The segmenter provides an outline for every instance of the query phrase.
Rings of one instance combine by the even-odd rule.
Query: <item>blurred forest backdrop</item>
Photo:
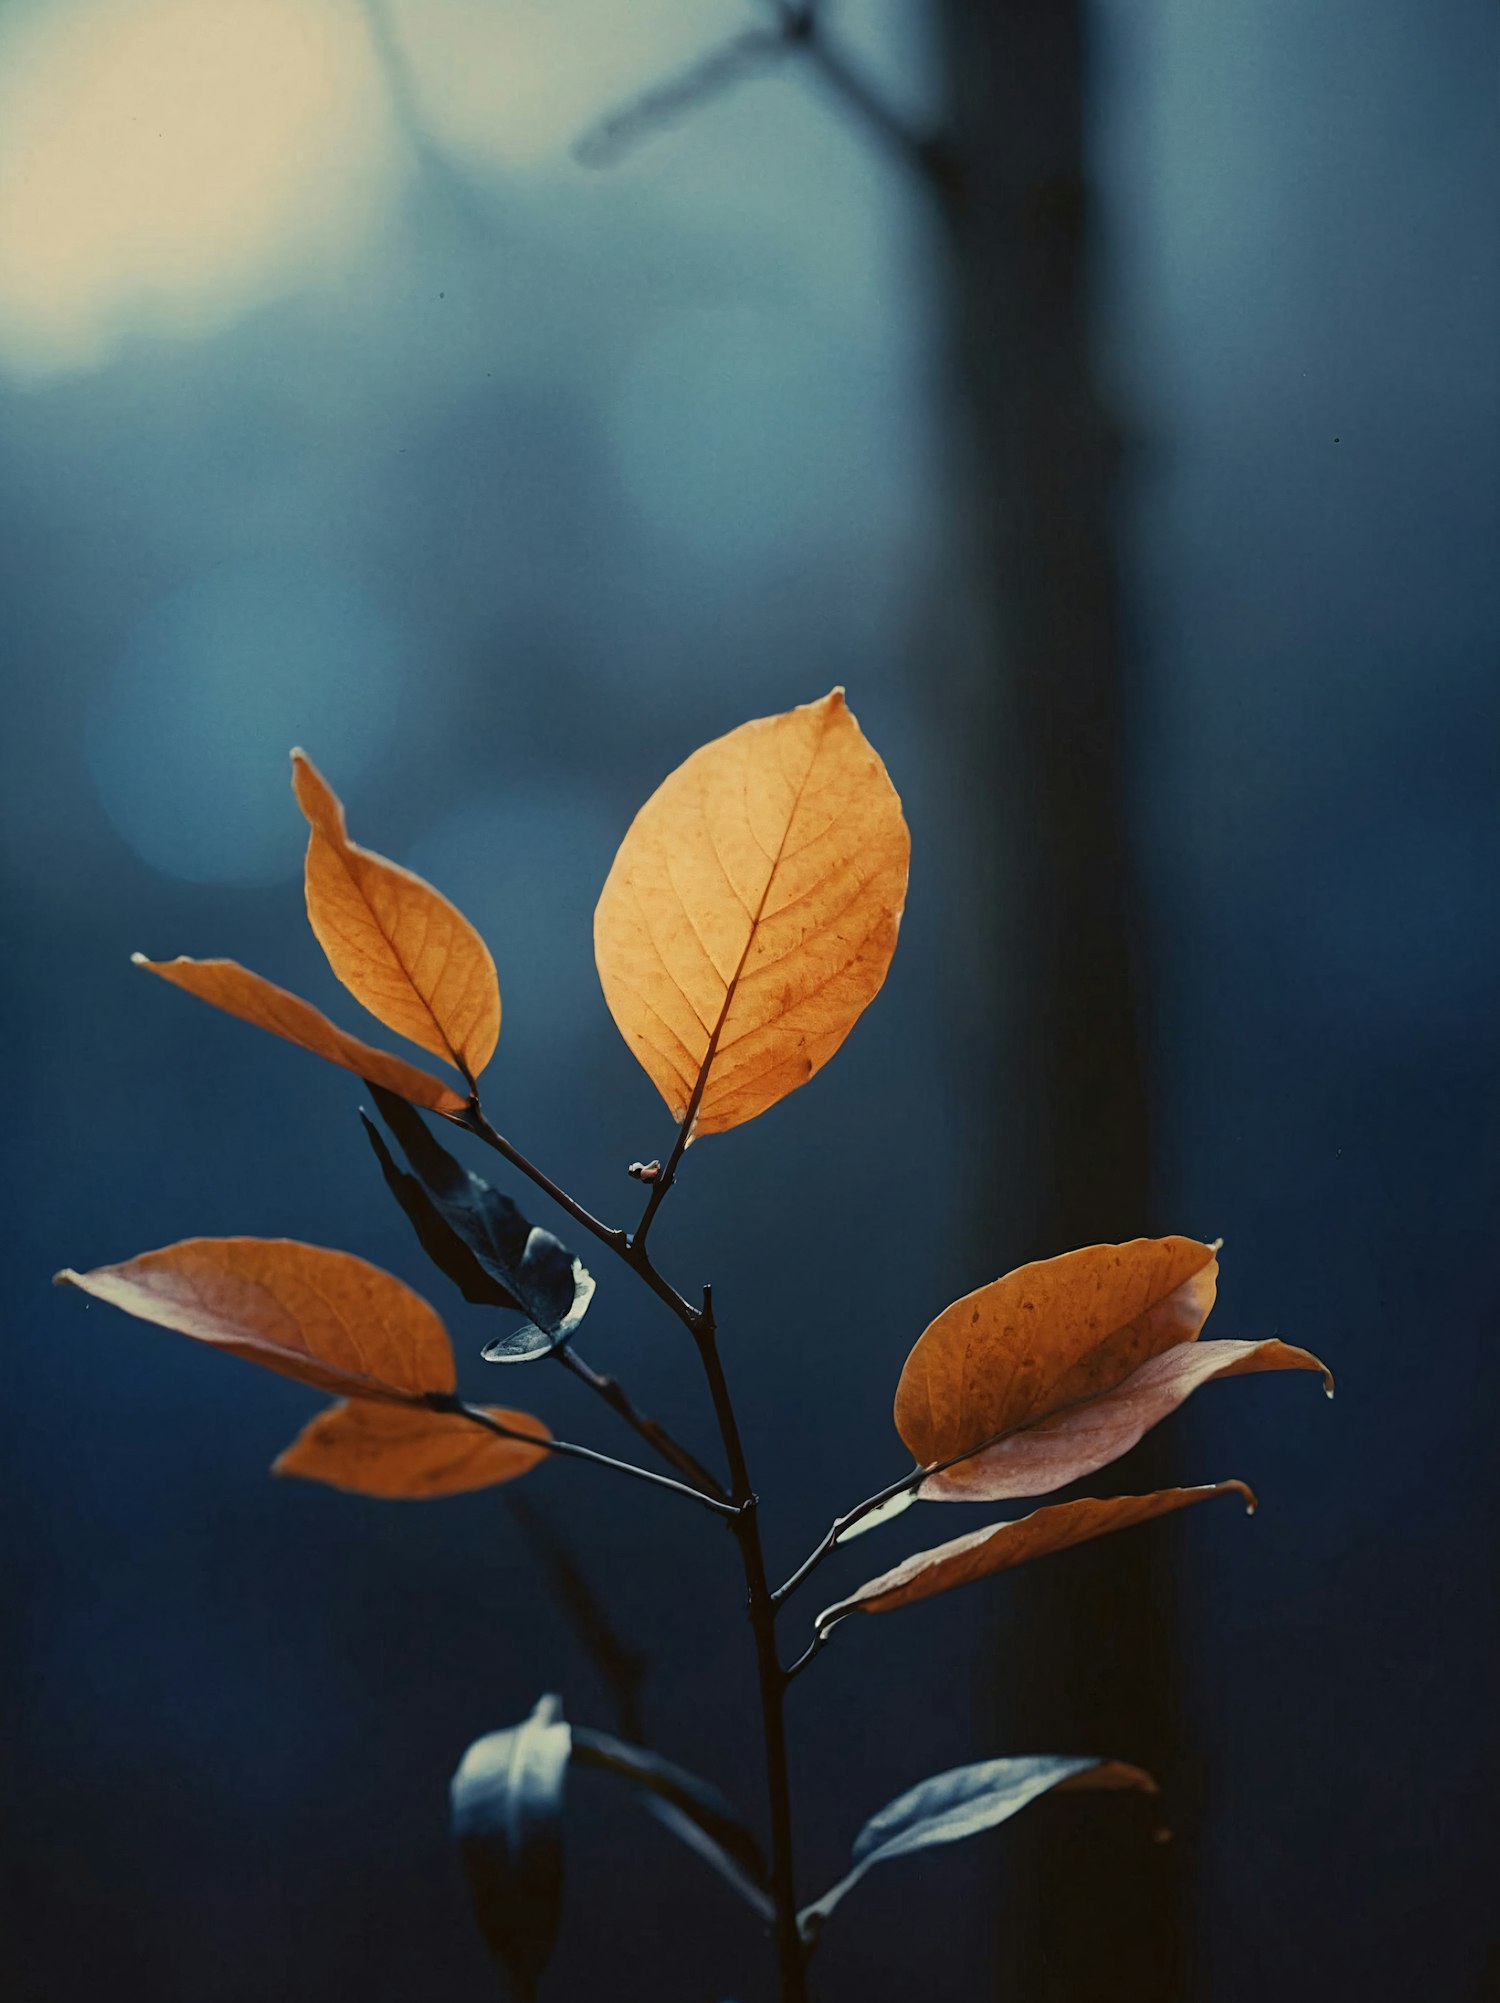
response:
[[[656,1250],[686,1281],[712,1277],[773,1552],[793,1562],[834,1513],[901,1471],[888,1405],[905,1350],[939,1306],[1024,1259],[1144,1228],[1227,1238],[1216,1335],[1310,1343],[1340,1375],[1336,1405],[1270,1377],[1174,1420],[1155,1475],[1253,1481],[1261,1517],[1206,1514],[1056,1561],[1046,1596],[1022,1576],[842,1637],[791,1700],[805,1886],[831,1880],[862,1817],[928,1770],[996,1752],[1095,1751],[1148,1761],[1166,1783],[1172,1845],[1104,1806],[1050,1811],[860,1899],[816,1963],[827,2001],[965,1988],[1034,2003],[1382,2003],[1500,1996],[1493,1886],[1497,1667],[1493,1316],[1500,453],[1497,17],[1479,0],[844,1],[823,10],[840,52],[905,126],[952,142],[914,161],[800,47],[592,170],[571,149],[604,115],[776,10],[668,0],[13,0],[0,17],[0,533],[8,1049],[5,1994],[20,2003],[292,2003],[491,1994],[445,1830],[445,1779],[467,1741],[559,1686],[573,1716],[607,1723],[607,1702],[495,1496],[400,1508],[264,1478],[313,1401],[47,1288],[48,1275],[199,1233],[287,1234],[363,1253],[414,1281],[450,1320],[471,1395],[498,1396],[476,1311],[440,1294],[368,1158],[353,1081],[132,974],[128,952],[231,954],[353,1020],[303,923],[286,749],[305,743],[348,801],[355,832],[448,890],[492,943],[507,1009],[489,1094],[507,1132],[597,1211],[632,1211],[624,1163],[666,1150],[669,1123],[608,1021],[591,963],[591,907],[634,806],[703,739],[842,683],[908,804],[912,899],[890,983],[836,1065],[764,1120],[695,1151]],[[647,1706],[662,1748],[760,1809],[749,1662],[733,1568],[698,1515],[559,1465],[527,1480],[654,1661]],[[579,1786],[557,1994],[723,1998],[762,1965],[743,1909],[618,1797]],[[676,1430],[710,1436],[681,1331],[604,1272],[591,1349]],[[575,1435],[614,1444],[601,1415],[549,1380],[538,1407]]]

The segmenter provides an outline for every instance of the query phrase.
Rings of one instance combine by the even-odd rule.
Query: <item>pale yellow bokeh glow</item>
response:
[[[356,0],[49,0],[11,13],[0,33],[0,362],[25,374],[91,366],[107,358],[121,337],[212,333],[251,307],[328,269],[342,270],[378,227],[402,169],[389,101]]]

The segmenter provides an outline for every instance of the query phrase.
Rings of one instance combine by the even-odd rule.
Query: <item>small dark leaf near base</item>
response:
[[[461,1853],[477,1923],[494,1958],[522,2003],[531,2003],[556,1941],[560,1917],[563,1879],[562,1811],[572,1736],[556,1696],[545,1696],[522,1725],[486,1735],[470,1746],[454,1775],[450,1790],[452,1828]]]
[[[712,1784],[644,1748],[562,1719],[560,1699],[547,1695],[522,1725],[483,1736],[467,1750],[451,1783],[451,1818],[469,1884],[475,1917],[492,1954],[523,2003],[530,2003],[554,1946],[559,1925],[563,1876],[563,1809],[567,1772],[572,1761],[620,1776],[646,1792],[649,1807],[670,1830],[714,1867],[764,1919],[771,1916],[766,1867],[758,1843],[727,1799]]]

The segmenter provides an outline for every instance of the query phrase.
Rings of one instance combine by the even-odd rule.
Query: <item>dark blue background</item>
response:
[[[1006,1147],[1006,1113],[966,1089],[979,1058],[944,765],[965,724],[928,700],[929,646],[962,606],[942,479],[941,272],[922,196],[791,74],[745,88],[600,178],[568,163],[568,119],[522,163],[477,145],[402,132],[382,236],[196,337],[119,320],[92,366],[1,376],[7,1043],[7,1985],[17,2003],[490,1995],[445,1834],[445,1779],[467,1741],[557,1687],[580,1719],[609,1713],[495,1495],[402,1509],[263,1478],[313,1399],[46,1286],[47,1275],[200,1233],[290,1234],[376,1258],[442,1306],[470,1392],[532,1401],[559,1430],[613,1447],[622,1437],[558,1372],[496,1382],[475,1359],[487,1328],[423,1264],[367,1156],[353,1081],[132,973],[128,952],[231,954],[360,1026],[303,926],[285,748],[300,739],[347,794],[354,834],[430,874],[490,939],[507,1011],[486,1094],[493,1118],[597,1211],[630,1214],[626,1161],[666,1150],[670,1123],[611,1028],[590,962],[591,905],[634,806],[705,737],[843,683],[904,796],[915,840],[910,910],[887,990],[829,1071],[758,1124],[695,1149],[659,1232],[661,1259],[686,1288],[713,1278],[774,1558],[789,1566],[835,1512],[901,1470],[888,1404],[905,1350],[939,1306],[1027,1256],[1000,1218],[981,1262],[950,1221],[977,1150]],[[1100,368],[1136,432],[1125,576],[1145,654],[1146,727],[1133,783],[1159,983],[1151,1061],[1169,1229],[1227,1238],[1215,1335],[1306,1342],[1339,1372],[1332,1409],[1305,1380],[1264,1378],[1209,1392],[1174,1424],[1181,1479],[1250,1478],[1261,1517],[1209,1510],[1160,1528],[1179,1594],[1180,1841],[1194,1845],[1189,1994],[1221,2003],[1494,1995],[1494,1206],[1500,449],[1494,13],[1466,0],[1109,4],[1101,5],[1095,155],[1105,212]],[[989,1753],[994,1613],[984,1590],[844,1633],[792,1698],[805,1884],[832,1879],[863,1816],[929,1769]],[[760,1809],[750,1662],[728,1540],[689,1509],[556,1465],[529,1480],[656,1664],[647,1703],[664,1749]],[[690,1999],[764,1994],[754,1924],[606,1782],[582,1778],[570,1838],[570,1910],[555,1990]],[[1007,1835],[865,1888],[818,1959],[823,1997],[912,1994],[965,1978],[985,1949],[988,1878]],[[601,1255],[586,1350],[675,1428],[712,1437],[685,1340]],[[849,3],[844,28],[900,99],[930,90],[922,9]],[[618,72],[625,88],[740,22],[659,6]],[[580,118],[617,96],[601,0],[572,24],[595,48]],[[914,1546],[910,1516],[828,1569],[835,1585]],[[1080,1804],[1080,1842],[1135,1842],[1136,1826]],[[453,10],[396,10],[413,62]],[[540,15],[514,14],[565,84],[572,58]]]

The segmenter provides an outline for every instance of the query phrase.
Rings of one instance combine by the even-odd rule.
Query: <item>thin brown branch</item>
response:
[[[736,1506],[671,1478],[579,1445],[552,1437],[545,1438],[507,1426],[482,1408],[471,1405],[451,1395],[433,1394],[426,1401],[431,1409],[460,1415],[499,1437],[524,1442],[555,1456],[589,1462],[664,1490],[687,1497],[715,1514],[734,1520],[742,1513]]]
[[[727,1500],[727,1493],[714,1475],[708,1470],[657,1421],[637,1408],[616,1378],[593,1368],[568,1342],[552,1352],[561,1363],[607,1403],[635,1432],[691,1483],[722,1500]]]

